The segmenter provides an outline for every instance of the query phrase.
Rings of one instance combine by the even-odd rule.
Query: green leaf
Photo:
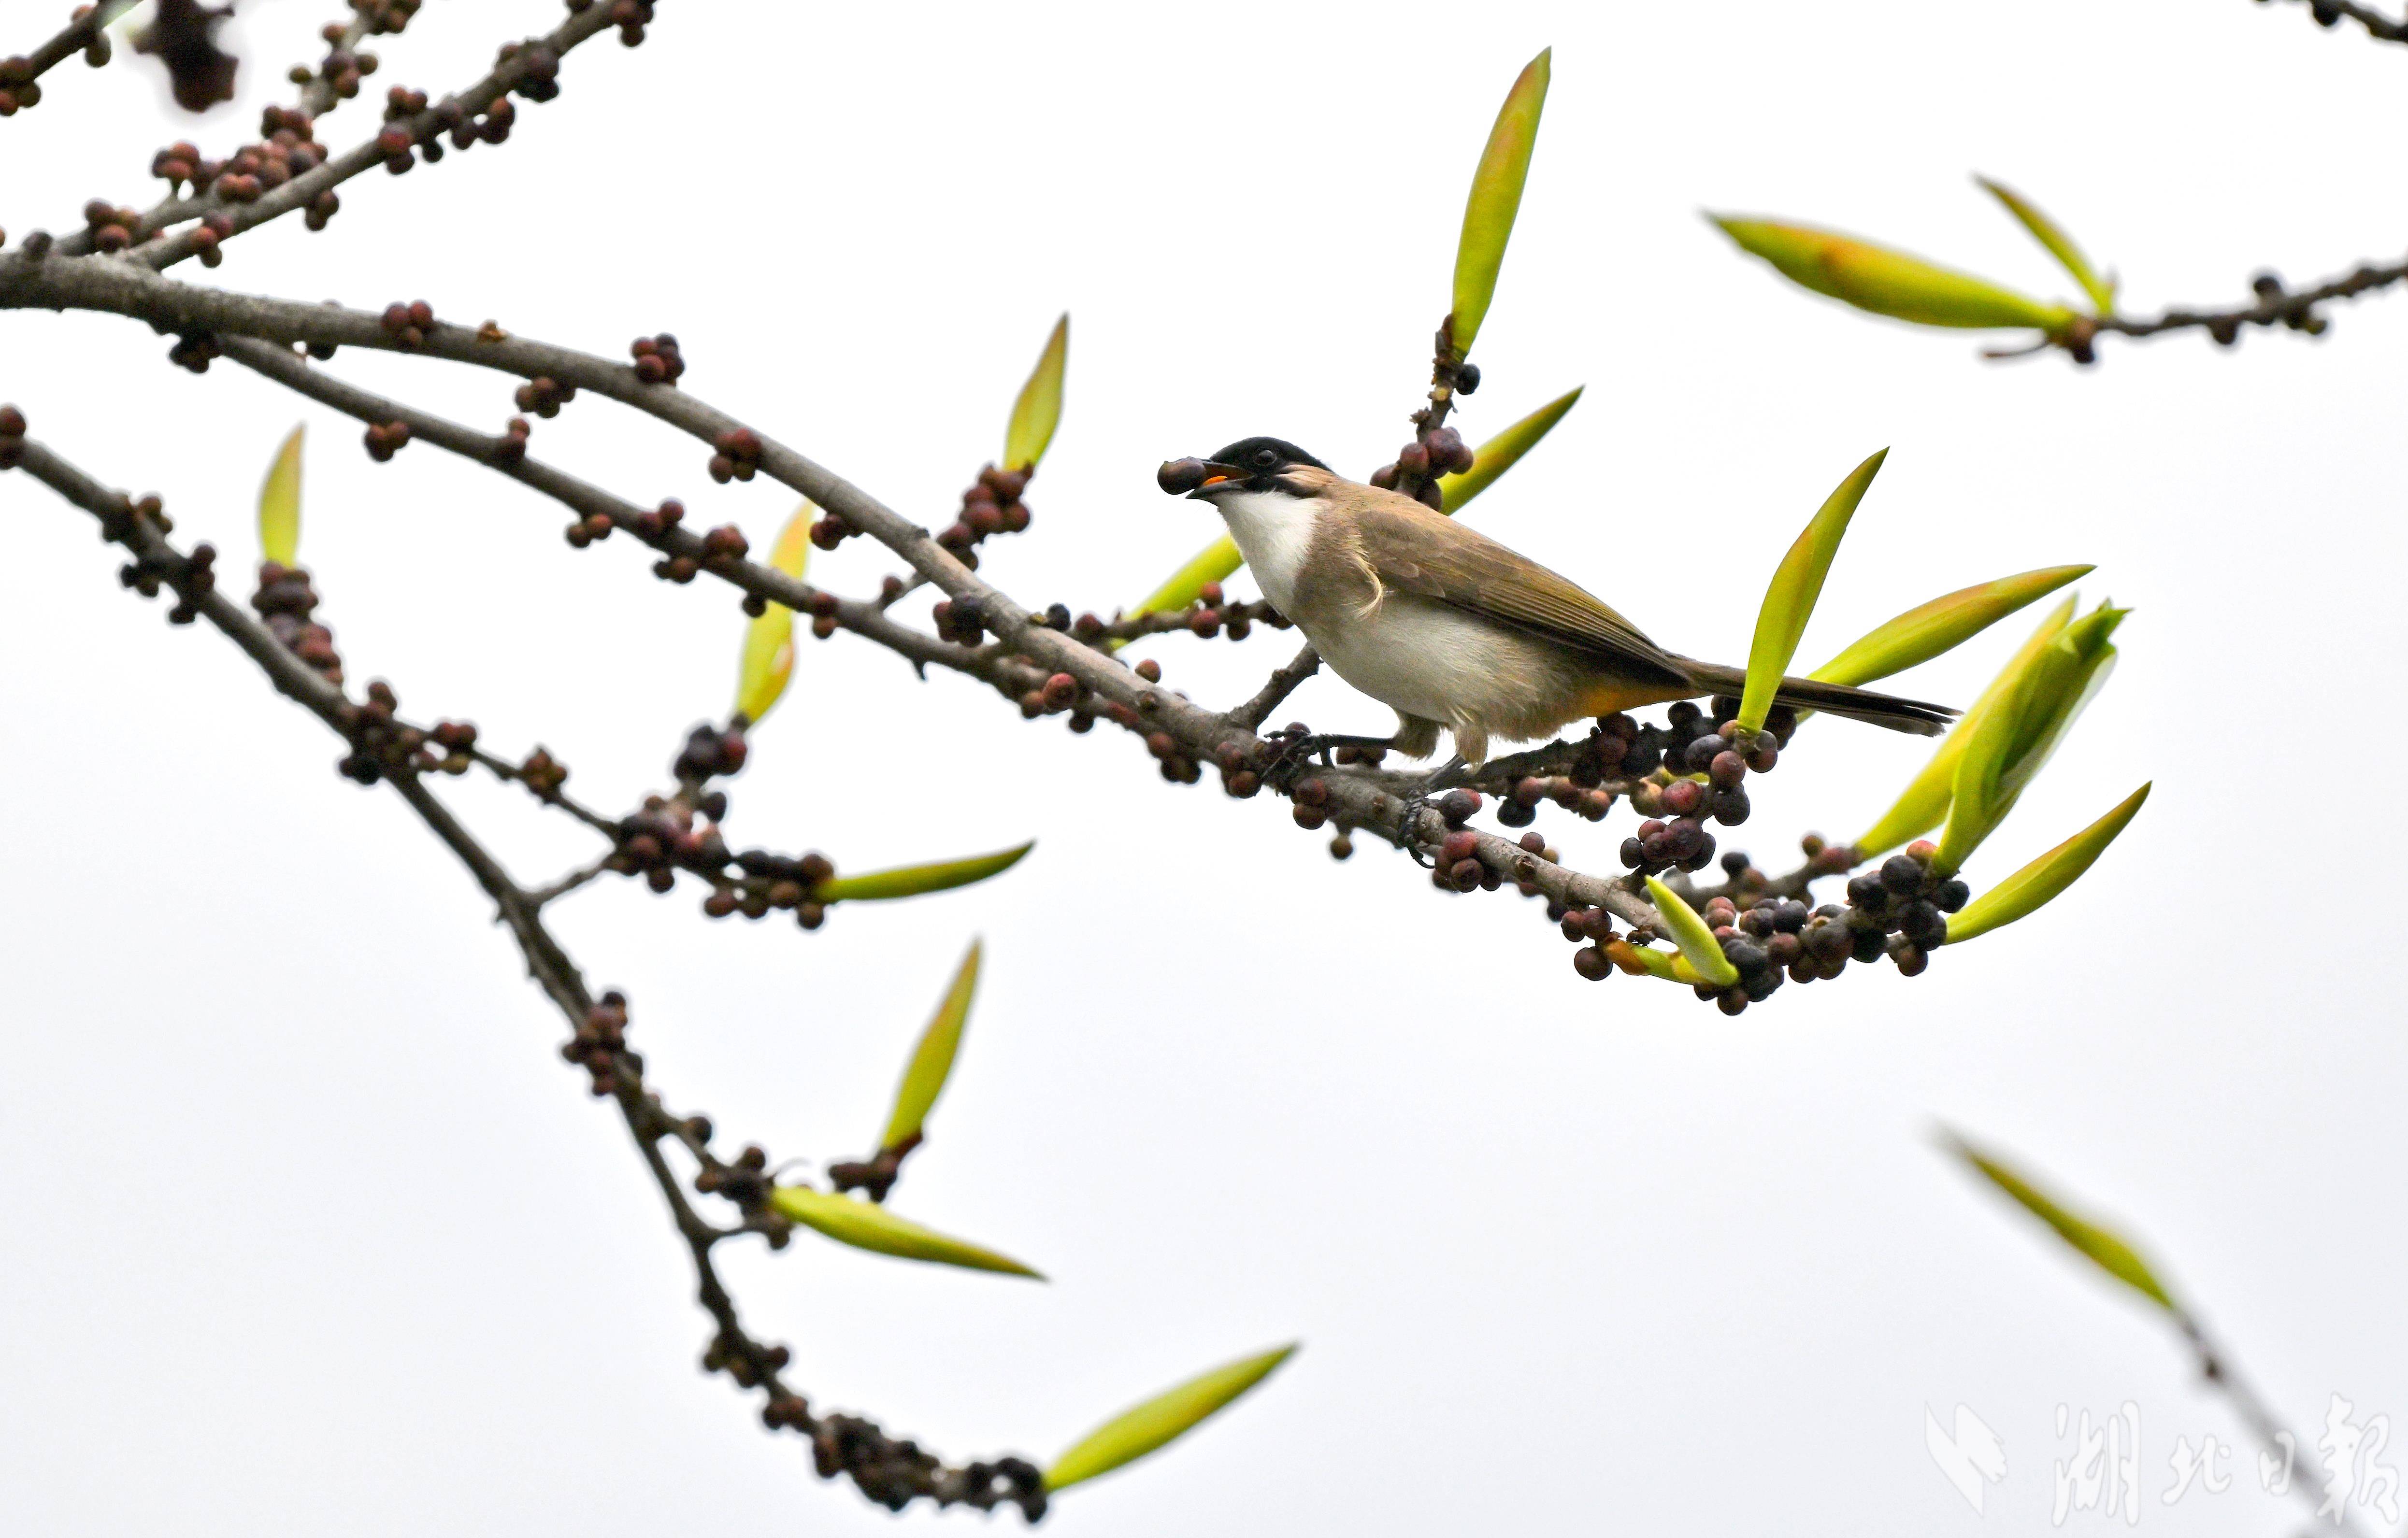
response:
[[[2069,595],[2042,622],[1956,723],[1926,765],[1880,820],[1851,845],[1860,861],[1876,856],[1929,832],[1948,815],[1957,766],[1969,738],[1988,708],[2012,686],[2032,661],[2071,622],[2076,608],[2077,595]]]
[[[1061,415],[1067,359],[1068,316],[1066,312],[1058,320],[1035,368],[1016,400],[1008,429],[1002,467],[1007,470],[1034,471],[1054,434]]]
[[[759,723],[778,702],[790,681],[795,661],[794,613],[788,606],[771,602],[761,615],[750,619],[741,651],[735,710],[747,723]],[[782,529],[768,560],[773,568],[799,580],[806,569],[809,548],[809,532],[818,509],[807,500],[798,507]]]
[[[1946,943],[1961,942],[2011,923],[2040,908],[2081,876],[2125,828],[2148,797],[2152,784],[2145,783],[2105,816],[2029,863],[1948,919]]]
[[[1862,309],[1918,324],[1959,328],[2032,328],[2056,336],[2075,318],[2064,306],[2045,304],[1983,279],[1833,232],[1779,221],[1707,216],[1746,252],[1763,259],[1794,282]]]
[[[1895,617],[1849,646],[1809,676],[1823,682],[1858,686],[1895,675],[1945,652],[2042,596],[2095,569],[2089,565],[2065,565],[2037,570],[1962,589]]]
[[[1442,510],[1451,514],[1483,491],[1544,437],[1579,399],[1584,387],[1577,388],[1516,422],[1478,447],[1472,471],[1440,477],[1439,483],[1444,500]],[[1225,533],[1170,577],[1157,590],[1127,612],[1133,616],[1182,609],[1197,602],[1205,584],[1225,581],[1242,566],[1243,559],[1233,540]]]
[[[1834,490],[1780,563],[1762,600],[1750,653],[1739,721],[1750,733],[1761,730],[1804,631],[1849,521],[1885,459],[1886,448],[1865,460]]]
[[[1665,928],[1683,957],[1704,982],[1718,988],[1727,988],[1739,982],[1741,976],[1702,918],[1660,879],[1651,876],[1646,879],[1646,892],[1665,922]]]
[[[2114,285],[2101,278],[2068,234],[2036,206],[2013,190],[1986,178],[1976,176],[1976,182],[2004,206],[2033,237],[2057,260],[2083,289],[2099,315],[2112,314],[2114,304]]]
[[[894,1148],[922,1134],[924,1120],[948,1080],[968,1015],[981,967],[982,947],[974,940],[960,965],[939,1009],[921,1036],[897,1090],[896,1101],[880,1146],[882,1150]]]
[[[264,559],[289,567],[295,565],[301,512],[302,463],[305,425],[296,425],[282,444],[263,482],[259,499],[259,531]]]
[[[1474,175],[1462,222],[1453,284],[1453,306],[1447,329],[1455,358],[1467,356],[1492,301],[1501,264],[1518,211],[1550,80],[1552,49],[1543,50],[1522,70],[1501,107]]]
[[[1207,583],[1224,581],[1240,568],[1244,561],[1233,540],[1226,533],[1172,575],[1162,586],[1129,612],[1133,616],[1182,609],[1195,603]]]
[[[1045,1279],[1040,1273],[1008,1256],[932,1231],[874,1203],[849,1196],[801,1187],[782,1187],[772,1191],[769,1204],[789,1219],[853,1247],[914,1260]]]
[[[1949,820],[1933,864],[1942,876],[1953,875],[2005,817],[2112,671],[2116,650],[2108,640],[2128,611],[2104,605],[2071,623],[2031,657],[2008,689],[1985,706],[1965,742],[1951,789]]]
[[[851,876],[838,876],[820,884],[812,893],[813,900],[825,904],[845,901],[871,901],[896,899],[952,889],[986,879],[1011,867],[1033,847],[1033,840],[1006,850],[963,860],[910,866]]]
[[[1442,498],[1442,512],[1452,515],[1491,485],[1541,440],[1579,400],[1585,387],[1578,387],[1509,426],[1477,449],[1470,471],[1441,476],[1438,482]]]
[[[2061,1239],[2105,1273],[2169,1312],[2179,1315],[2181,1311],[2169,1291],[2131,1245],[2114,1232],[2070,1209],[1998,1158],[1974,1146],[1954,1132],[1943,1131],[1943,1145],[1991,1183],[2055,1231]]]
[[[1046,1488],[1056,1491],[1111,1471],[1160,1448],[1236,1400],[1285,1361],[1299,1346],[1292,1344],[1218,1367],[1127,1410],[1100,1426],[1061,1455],[1043,1476]]]

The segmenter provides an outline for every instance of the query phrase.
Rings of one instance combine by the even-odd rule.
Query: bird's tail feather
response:
[[[1797,709],[1827,712],[1894,730],[1926,735],[1940,734],[1961,713],[1956,708],[1793,676],[1783,679],[1775,694],[1775,704]],[[1743,694],[1746,679],[1744,669],[1723,665],[1684,662],[1692,681],[1701,690],[1734,697]]]

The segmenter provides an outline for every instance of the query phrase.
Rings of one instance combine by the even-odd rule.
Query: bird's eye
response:
[[[1259,469],[1268,470],[1276,467],[1281,458],[1276,451],[1267,447],[1256,450],[1252,457],[1253,463]]]

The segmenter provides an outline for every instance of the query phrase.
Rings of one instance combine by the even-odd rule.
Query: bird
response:
[[[1480,767],[1495,742],[1547,739],[1569,722],[1684,699],[1743,694],[1745,669],[1699,662],[1664,649],[1616,611],[1566,577],[1406,494],[1346,479],[1291,441],[1256,435],[1228,445],[1208,457],[1165,462],[1156,479],[1163,491],[1213,504],[1269,603],[1298,628],[1341,680],[1396,711],[1398,726],[1391,739],[1362,739],[1420,761],[1434,757],[1441,729],[1450,734],[1455,757],[1431,779]],[[1936,735],[1959,713],[1949,707],[1801,677],[1783,678],[1774,704],[1842,716],[1900,732]]]

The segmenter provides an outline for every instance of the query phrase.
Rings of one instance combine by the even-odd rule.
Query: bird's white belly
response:
[[[1452,727],[1458,721],[1484,722],[1492,718],[1529,670],[1526,644],[1510,633],[1445,606],[1390,593],[1369,615],[1335,628],[1322,626],[1308,634],[1330,668],[1349,685],[1403,713]]]

